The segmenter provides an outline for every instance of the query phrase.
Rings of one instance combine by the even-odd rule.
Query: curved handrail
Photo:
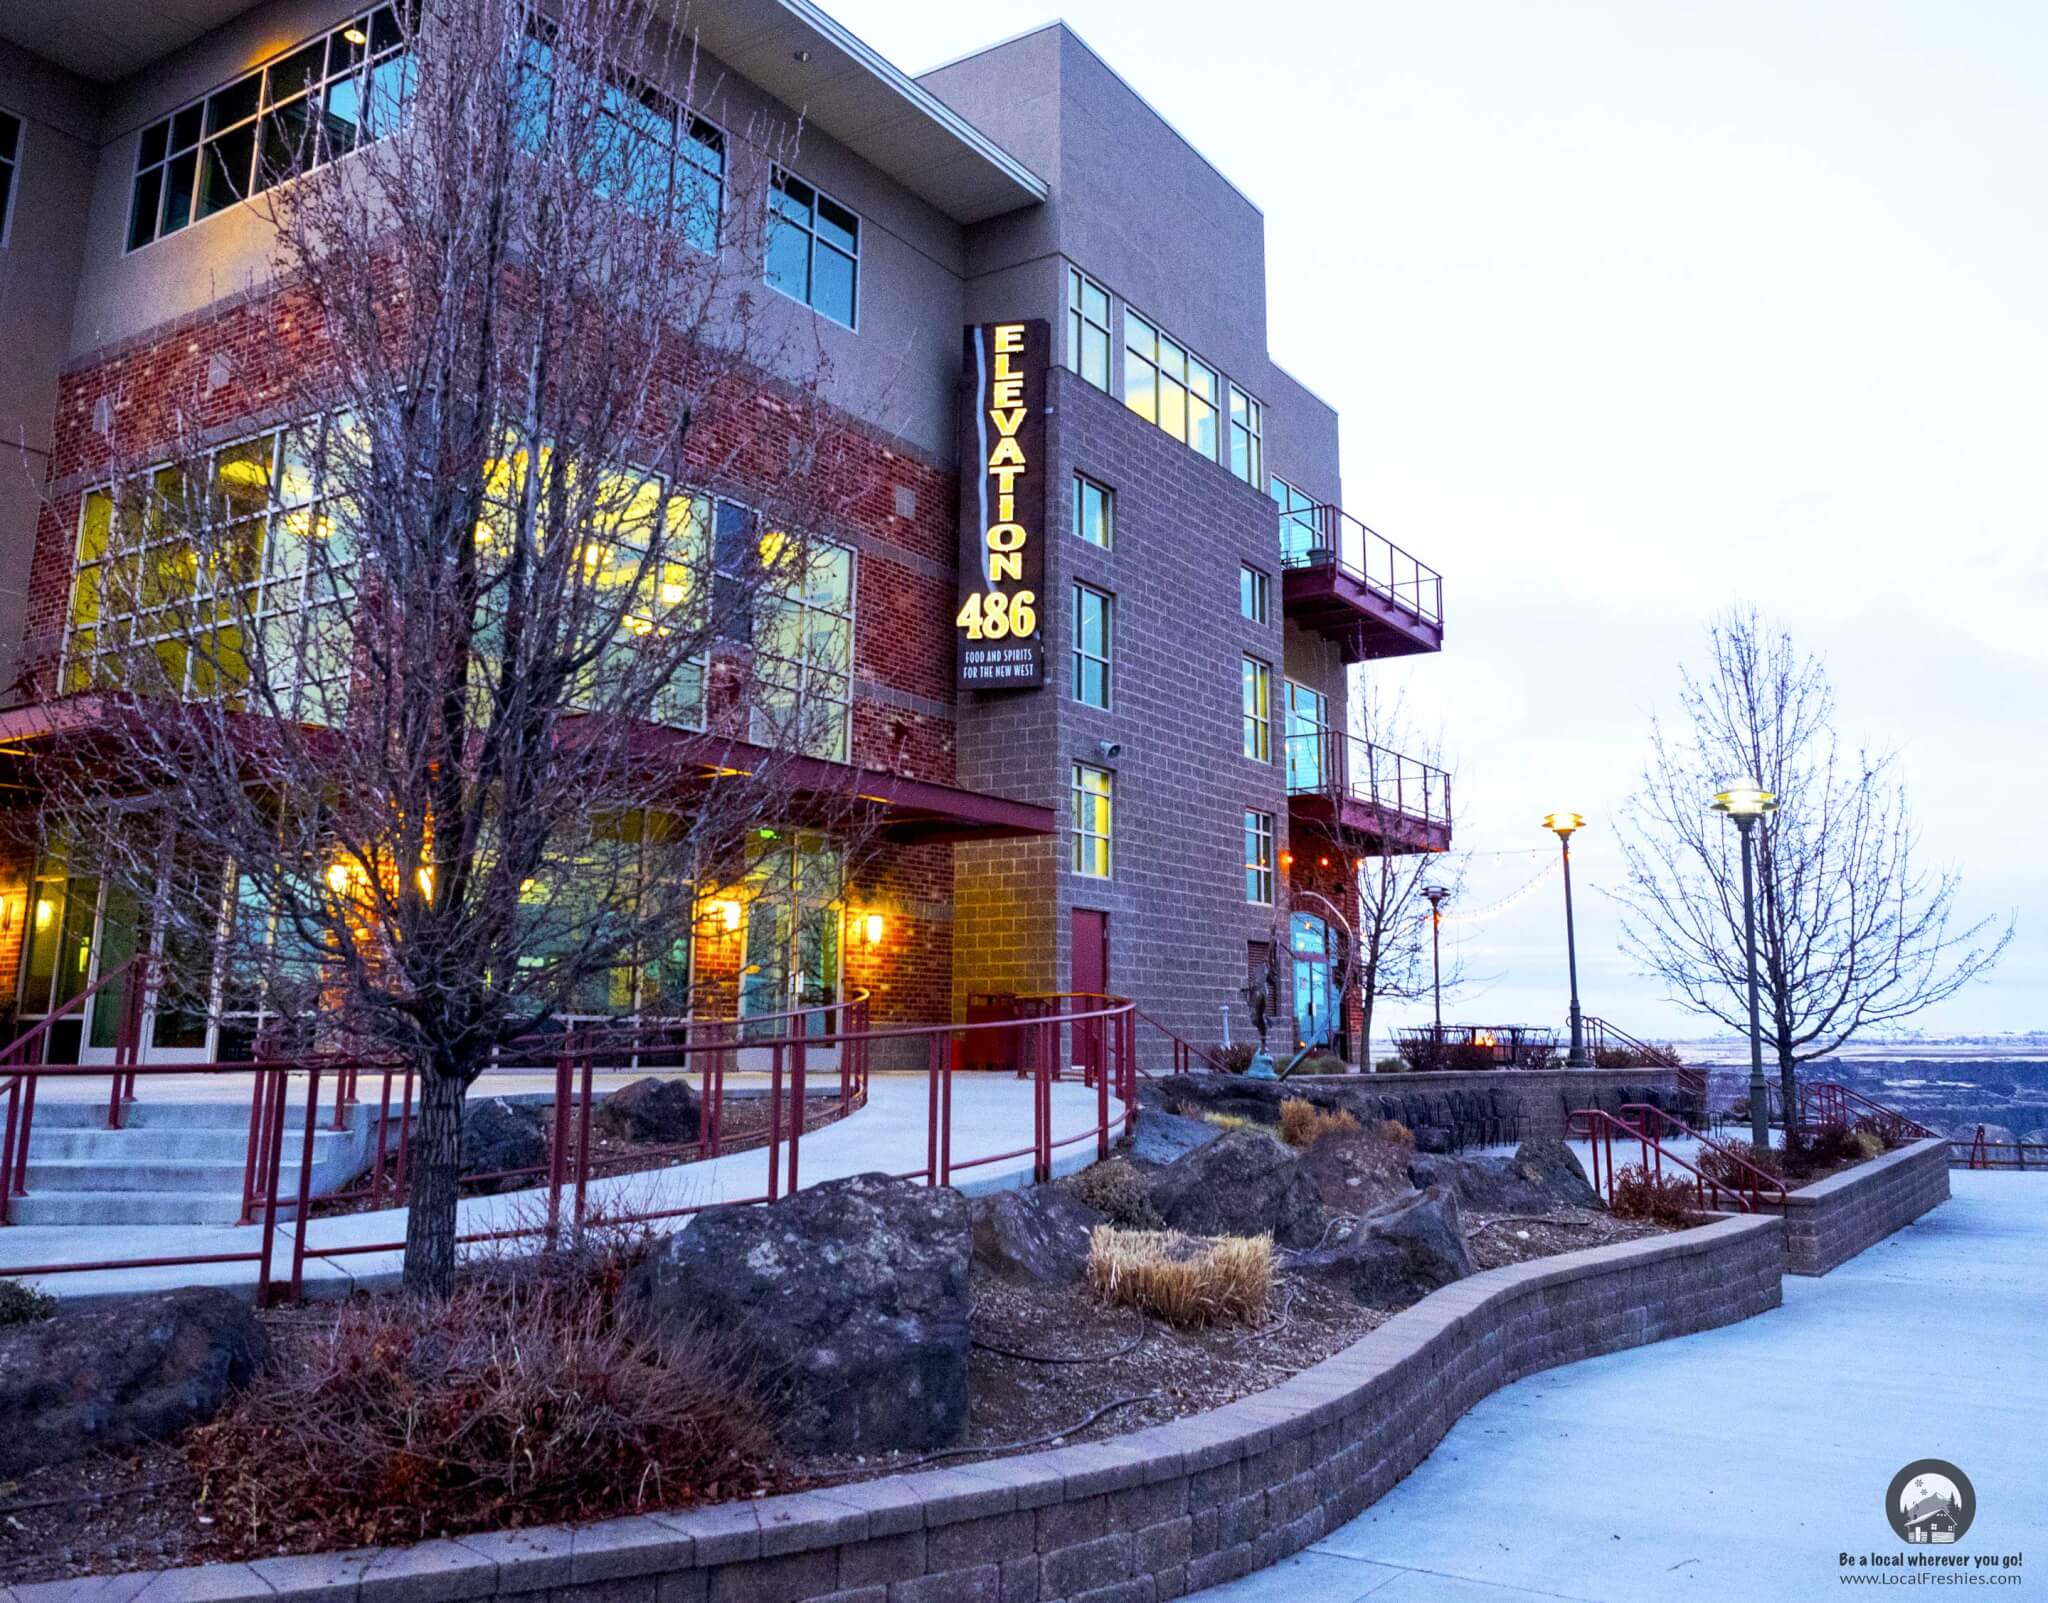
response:
[[[1682,1120],[1654,1104],[1629,1102],[1616,1109],[1619,1114],[1635,1113],[1643,1116],[1644,1122],[1656,1124],[1651,1136],[1661,1143],[1672,1132],[1697,1141],[1703,1150],[1712,1152],[1751,1180],[1750,1190],[1757,1200],[1764,1200],[1766,1190],[1776,1190],[1780,1207],[1787,1205],[1788,1191],[1781,1176],[1775,1175],[1716,1140],[1693,1129]]]

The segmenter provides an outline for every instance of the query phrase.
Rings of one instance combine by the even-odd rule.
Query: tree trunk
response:
[[[408,1163],[410,1190],[402,1282],[408,1292],[442,1299],[451,1292],[456,1264],[457,1206],[466,1084],[460,1076],[430,1062],[424,1070],[421,1083],[419,1117],[409,1142]]]
[[[1798,1121],[1799,1109],[1796,1064],[1790,1050],[1780,1050],[1780,1077],[1787,1145],[1791,1146]]]
[[[1377,1067],[1372,1056],[1371,1036],[1374,1005],[1374,987],[1369,979],[1361,988],[1361,1020],[1360,1067],[1362,1072],[1371,1072]]]

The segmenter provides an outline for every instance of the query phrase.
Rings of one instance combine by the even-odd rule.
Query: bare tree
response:
[[[72,635],[65,689],[98,688],[108,707],[105,740],[89,761],[50,770],[49,834],[125,889],[137,939],[157,944],[165,996],[180,986],[308,1043],[399,1056],[421,1072],[404,1274],[413,1289],[446,1291],[455,1267],[457,1182],[465,1090],[504,1045],[578,1011],[687,1014],[685,944],[712,888],[745,879],[749,826],[783,817],[790,783],[768,750],[844,755],[846,682],[826,671],[851,624],[809,603],[843,581],[846,554],[811,536],[833,526],[832,469],[845,440],[818,399],[825,372],[807,316],[760,293],[777,162],[793,129],[724,134],[699,118],[691,52],[636,0],[422,0],[341,35],[360,53],[355,98],[278,126],[275,276],[262,321],[279,342],[260,373],[275,429],[225,441],[205,429],[205,396],[176,397],[177,452],[88,503],[75,611],[108,622]]]
[[[2013,935],[1989,918],[1958,928],[1956,875],[1927,868],[1892,754],[1845,747],[1837,730],[1834,694],[1823,665],[1751,611],[1739,611],[1712,626],[1710,670],[1683,676],[1678,729],[1654,720],[1642,780],[1620,829],[1628,876],[1621,891],[1623,945],[1644,973],[1663,980],[1684,1007],[1748,1034],[1739,841],[1733,824],[1709,810],[1709,799],[1733,777],[1753,775],[1778,798],[1778,809],[1755,825],[1758,951],[1764,1034],[1776,1053],[1788,1117],[1796,1107],[1796,1065],[1838,1050],[1859,1034],[1915,1015],[1987,973]]]

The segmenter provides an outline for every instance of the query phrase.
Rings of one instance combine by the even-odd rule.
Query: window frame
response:
[[[1242,754],[1246,759],[1270,765],[1272,761],[1273,731],[1272,665],[1261,658],[1245,652],[1241,659]]]
[[[1069,262],[1067,335],[1069,368],[1084,382],[1106,394],[1115,394],[1116,377],[1115,300],[1104,286]],[[1084,331],[1093,328],[1102,335],[1103,374],[1099,383],[1089,375],[1083,361]],[[1103,320],[1099,325],[1087,316],[1085,292],[1092,289],[1101,296],[1103,303]]]
[[[1115,490],[1084,473],[1076,472],[1074,476],[1072,531],[1076,538],[1093,549],[1109,551],[1114,550],[1115,532]],[[1085,531],[1084,510],[1090,491],[1100,496],[1102,504],[1101,525],[1104,537],[1100,542],[1090,539]]]
[[[14,125],[14,146],[12,155],[0,159],[0,169],[4,169],[6,180],[5,194],[0,196],[0,248],[6,248],[11,241],[11,226],[21,182],[23,155],[28,139],[28,122],[26,117],[0,104],[0,124],[11,121]]]
[[[1121,391],[1124,407],[1208,461],[1222,465],[1226,431],[1226,379],[1222,372],[1150,318],[1125,303],[1123,310],[1123,379]],[[1167,424],[1165,413],[1170,392],[1177,392],[1181,425],[1178,431]],[[1137,384],[1149,373],[1149,410],[1133,403]],[[1196,439],[1198,417],[1205,415],[1209,438],[1207,451]],[[1133,343],[1135,326],[1149,337],[1150,352]],[[1198,373],[1206,382],[1206,394],[1194,382]]]
[[[1070,860],[1071,871],[1078,877],[1109,881],[1114,875],[1115,774],[1113,770],[1076,760],[1072,765],[1071,787],[1072,809],[1071,825],[1073,842]],[[1099,802],[1102,828],[1099,832],[1084,825],[1083,804]],[[1083,776],[1101,780],[1101,789],[1088,789]],[[1099,854],[1100,873],[1086,865]],[[1087,849],[1091,843],[1099,847],[1099,853]]]
[[[1108,711],[1113,703],[1112,668],[1114,645],[1114,598],[1112,594],[1077,579],[1072,585],[1070,697],[1077,705]],[[1089,651],[1084,643],[1083,621],[1085,600],[1099,602],[1101,649],[1099,653]],[[1084,695],[1085,671],[1090,665],[1100,668],[1102,700],[1096,701]]]
[[[1263,402],[1232,380],[1228,385],[1228,441],[1226,466],[1234,476],[1262,492],[1266,489],[1263,423]],[[1239,436],[1245,438],[1248,472],[1239,472],[1237,464]],[[1240,421],[1239,402],[1244,403],[1244,421]]]
[[[773,164],[765,203],[769,210],[769,241],[763,257],[763,282],[768,288],[833,323],[856,333],[860,330],[860,314],[865,275],[861,268],[866,219],[862,214],[819,185],[785,165]],[[774,230],[780,227],[798,228],[807,236],[807,294],[799,297],[774,280],[768,261],[772,254]],[[851,262],[853,291],[846,321],[819,306],[815,299],[817,253],[822,248]],[[829,202],[854,220],[854,244],[851,253],[820,235],[818,225],[821,201]],[[806,226],[788,218],[777,209],[776,196],[791,179],[812,192],[811,220]]]
[[[1267,492],[1277,508],[1279,544],[1283,566],[1299,566],[1306,564],[1307,552],[1313,549],[1317,534],[1312,515],[1317,504],[1309,494],[1275,473],[1270,478]],[[1290,528],[1302,531],[1307,541],[1297,552],[1287,536]]]
[[[755,665],[755,683],[750,687],[749,738],[757,744],[773,744],[773,730],[765,741],[756,720],[761,716],[765,690],[759,682],[759,664],[765,661],[794,665],[799,671],[791,693],[799,704],[811,691],[812,665],[804,658],[791,659],[767,650],[759,641],[765,612],[786,602],[798,607],[800,622],[807,623],[811,614],[838,616],[800,596],[783,598],[765,588],[754,599],[749,616],[748,643]],[[854,689],[857,642],[860,564],[858,549],[850,542],[815,534],[807,538],[810,547],[828,546],[845,554],[848,572],[844,616],[846,639],[845,693],[843,698],[826,698],[841,709],[839,755],[831,756],[809,751],[800,745],[788,749],[820,760],[850,764],[853,758],[853,709],[857,698]],[[728,498],[715,498],[746,509],[752,520],[748,526],[754,538],[760,538],[764,531],[758,510]],[[705,679],[707,709],[710,677],[707,668]]]
[[[1275,904],[1277,881],[1277,822],[1274,813],[1248,807],[1244,809],[1245,885],[1247,905],[1270,906]]]
[[[1240,588],[1240,615],[1242,619],[1261,625],[1269,625],[1271,620],[1270,596],[1271,590],[1271,576],[1251,563],[1241,563]]]

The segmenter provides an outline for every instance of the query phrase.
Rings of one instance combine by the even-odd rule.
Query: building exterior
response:
[[[804,213],[777,283],[831,360],[831,400],[858,425],[841,582],[813,605],[841,652],[835,729],[814,760],[853,772],[881,811],[881,843],[801,931],[745,909],[695,930],[687,962],[700,1011],[763,1011],[865,987],[881,1020],[937,1022],[1017,993],[1114,990],[1199,1047],[1248,1026],[1241,990],[1278,947],[1277,1046],[1291,1039],[1356,1052],[1330,983],[1355,907],[1350,869],[1361,854],[1444,849],[1449,839],[1448,779],[1350,736],[1353,679],[1377,659],[1442,647],[1437,575],[1342,511],[1337,415],[1268,354],[1262,214],[1065,25],[1046,26],[911,80],[804,0],[713,0],[692,10],[710,92],[694,110],[724,139],[801,112],[805,132],[787,189]],[[116,437],[131,454],[168,430],[174,400],[223,442],[276,426],[267,377],[290,337],[266,288],[266,225],[229,174],[286,93],[339,93],[399,38],[388,11],[351,0],[50,0],[0,13],[0,543],[0,739],[18,800],[32,802],[37,744],[92,718],[92,648],[75,602],[93,494],[108,482]],[[24,852],[0,882],[0,955],[24,1023],[63,1007],[106,963],[104,888]],[[165,1012],[146,1029],[152,1055],[220,1056],[231,1046],[223,1021]],[[51,1050],[92,1055],[108,1030],[84,1017]]]

